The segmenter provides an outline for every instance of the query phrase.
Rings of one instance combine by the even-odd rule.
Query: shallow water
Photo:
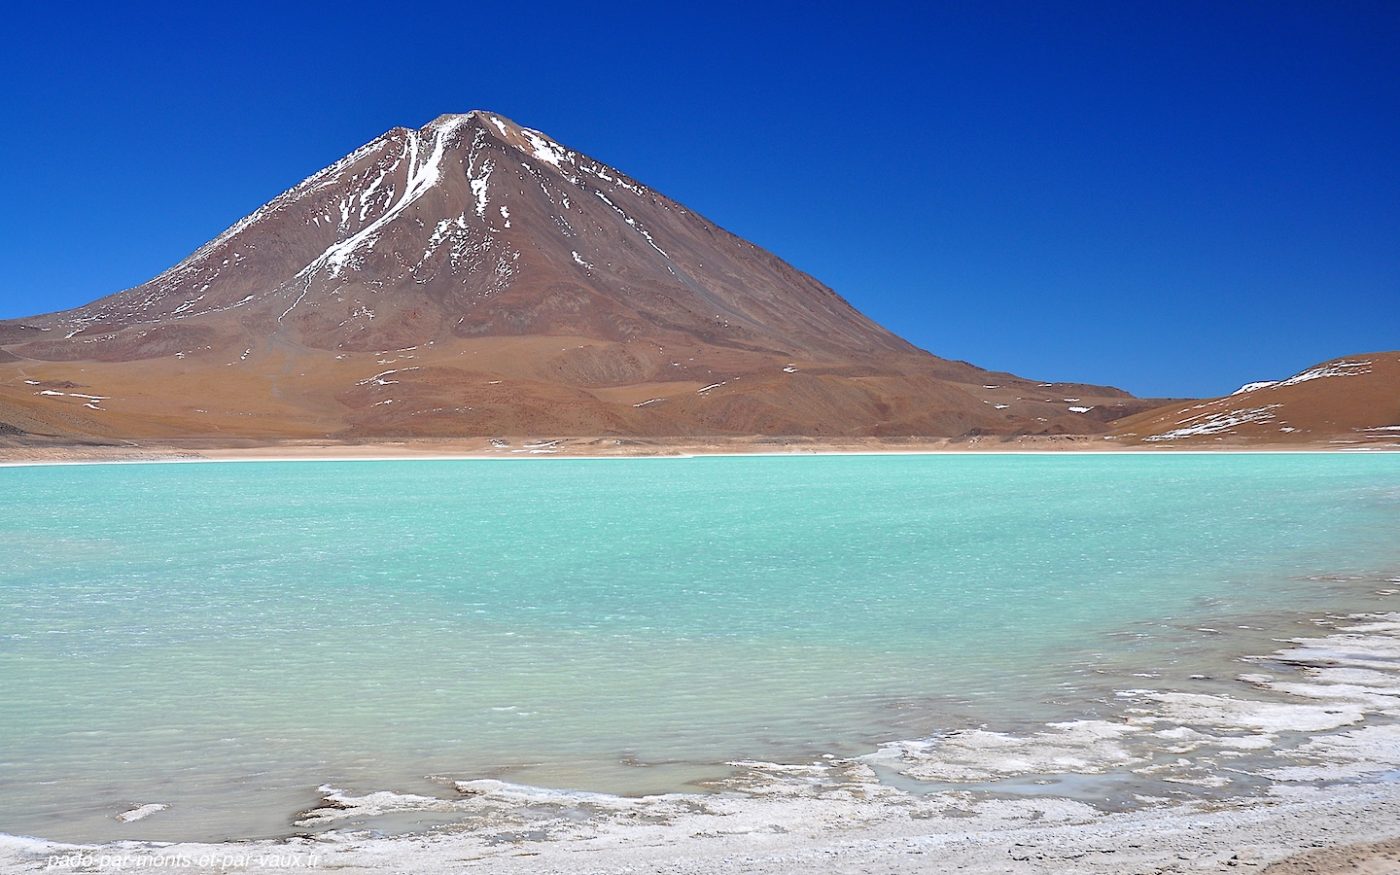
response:
[[[294,814],[318,802],[317,785],[426,792],[425,776],[478,777],[629,793],[673,790],[728,773],[727,760],[797,761],[825,752],[854,755],[884,741],[984,723],[1013,730],[1113,708],[1112,691],[1229,672],[1234,655],[1268,651],[1307,617],[1369,609],[1400,563],[1400,455],[923,456],[134,465],[0,470],[6,512],[0,527],[0,831],[69,839],[231,837],[288,833]],[[113,814],[146,802],[171,806],[135,824],[118,824]]]

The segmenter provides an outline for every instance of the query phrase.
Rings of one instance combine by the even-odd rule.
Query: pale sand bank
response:
[[[693,457],[711,455],[822,455],[972,453],[976,454],[1272,452],[1400,452],[1400,440],[1376,438],[1342,445],[1333,442],[1272,444],[1230,443],[1159,445],[1127,444],[1100,436],[1041,436],[1006,439],[998,437],[956,439],[782,438],[756,436],[741,438],[617,438],[613,437],[412,439],[366,443],[323,441],[288,441],[235,445],[193,440],[178,443],[111,445],[0,445],[0,465],[164,461],[238,461],[450,459]]]
[[[1349,872],[1353,875],[1392,875],[1400,871],[1400,839],[1381,842],[1320,849],[1303,853],[1269,866],[1263,871],[1268,875],[1331,875]]]

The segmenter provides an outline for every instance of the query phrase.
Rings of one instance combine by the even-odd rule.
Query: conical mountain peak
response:
[[[941,434],[1103,430],[1103,412],[1130,402],[1122,393],[1081,389],[1072,397],[1101,397],[1092,416],[1026,402],[1032,391],[993,402],[984,386],[1011,386],[1016,379],[929,356],[869,320],[821,283],[624,174],[504,115],[480,110],[439,116],[419,128],[393,128],[276,197],[152,281],[73,310],[0,324],[0,371],[19,360],[29,375],[82,366],[84,383],[111,400],[101,411],[63,411],[85,433],[116,437],[135,427],[115,412],[155,416],[164,398],[194,398],[177,414],[160,412],[157,420],[191,433],[303,433],[350,435],[532,433],[698,433]],[[213,414],[210,386],[232,406]],[[139,387],[122,383],[132,373],[145,374]]]

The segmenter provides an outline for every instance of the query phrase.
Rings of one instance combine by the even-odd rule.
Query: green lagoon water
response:
[[[1376,591],[1400,571],[1400,455],[1171,455],[770,457],[680,459],[248,463],[11,468],[0,471],[0,831],[69,839],[233,837],[286,833],[294,813],[317,802],[316,786],[427,792],[429,774],[634,793],[683,789],[743,758],[786,762],[869,750],[879,742],[981,723],[1012,730],[1101,711],[1114,689],[1189,677],[1291,633],[1299,619],[1375,606]],[[117,824],[112,815],[139,803],[169,803],[171,809],[134,825]]]

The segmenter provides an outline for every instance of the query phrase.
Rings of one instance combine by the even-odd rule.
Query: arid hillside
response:
[[[1115,434],[1125,441],[1159,446],[1286,445],[1325,445],[1341,448],[1356,445],[1400,443],[1400,350],[1349,356],[1324,362],[1282,380],[1253,382],[1226,397],[1174,404],[1123,419],[1115,424]]]

